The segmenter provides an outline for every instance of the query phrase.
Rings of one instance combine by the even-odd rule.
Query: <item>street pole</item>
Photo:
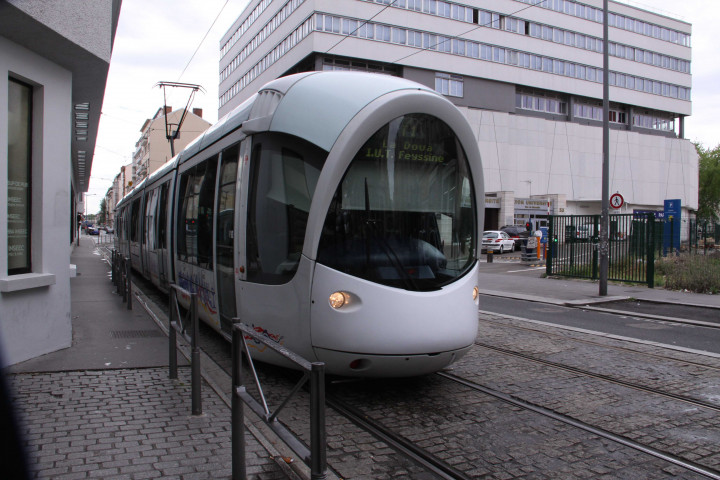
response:
[[[599,254],[600,252],[599,293],[600,296],[607,296],[607,290],[608,273],[609,261],[609,219],[609,61],[608,22],[608,0],[603,0],[603,98],[603,141],[602,180],[602,195]]]

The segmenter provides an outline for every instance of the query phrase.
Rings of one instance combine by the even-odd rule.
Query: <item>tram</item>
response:
[[[130,259],[133,268],[166,292],[171,282],[198,294],[200,318],[227,336],[237,320],[311,361],[325,362],[327,374],[347,376],[388,377],[421,375],[444,368],[466,354],[477,335],[479,226],[483,225],[481,202],[484,197],[481,161],[475,137],[462,113],[439,93],[402,78],[358,72],[308,72],[275,79],[219,121],[164,166],[135,187],[116,207],[117,250]],[[275,354],[256,345],[252,357],[272,363],[281,362]]]

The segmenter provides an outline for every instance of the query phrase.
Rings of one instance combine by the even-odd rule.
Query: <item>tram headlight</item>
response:
[[[476,285],[473,289],[472,296],[473,300],[477,305],[479,302],[479,289]]]
[[[344,292],[338,291],[333,293],[329,297],[329,303],[331,307],[335,309],[339,309],[348,303],[350,297]]]

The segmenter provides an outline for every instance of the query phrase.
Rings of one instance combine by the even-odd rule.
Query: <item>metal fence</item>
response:
[[[656,219],[653,213],[628,214],[610,215],[609,224],[608,251],[609,264],[608,269],[608,280],[641,283],[646,283],[650,288],[654,287],[654,260],[662,246],[662,227]],[[599,279],[599,249],[600,215],[570,215],[566,216],[549,216],[548,247],[546,257],[546,271],[548,275],[593,279]]]
[[[691,253],[697,253],[701,252],[706,253],[709,251],[720,247],[720,224],[707,221],[700,221],[691,219],[689,223],[689,249]]]
[[[197,293],[187,291],[175,284],[170,284],[169,315],[169,378],[178,379],[177,344],[177,338],[178,334],[191,346],[191,410],[193,415],[202,415],[201,380],[201,369],[200,360],[198,303]],[[189,299],[189,307],[184,316],[182,315],[178,296]]]
[[[233,319],[232,344],[232,418],[231,423],[232,441],[232,480],[246,480],[244,432],[244,404],[246,404],[311,468],[311,480],[324,480],[327,476],[325,413],[325,364],[320,362],[310,362],[284,347],[268,339],[243,323],[238,319]],[[275,410],[271,411],[260,383],[246,340],[250,340],[260,343],[269,348],[302,371],[303,375],[285,399]],[[280,413],[290,400],[309,380],[310,391],[310,430],[311,444],[309,448],[291,433],[278,419]],[[243,353],[260,399],[260,402],[250,395],[243,381],[242,357]]]

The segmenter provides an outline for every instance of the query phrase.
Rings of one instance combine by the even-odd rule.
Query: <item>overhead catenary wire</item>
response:
[[[398,0],[392,0],[392,2],[386,5],[382,9],[367,20],[362,20],[356,28],[346,34],[343,34],[343,38],[330,47],[325,53],[328,53],[349,37],[354,35],[359,29],[366,25],[375,18],[382,13],[388,8],[396,4]],[[427,50],[436,48],[437,46],[449,40],[444,40],[431,46],[422,48],[417,51],[395,60],[393,63],[397,63],[410,57]],[[539,0],[537,3],[531,4],[507,15],[508,16],[513,16],[524,11],[547,2],[547,0]],[[462,37],[480,28],[486,27],[492,24],[492,21],[484,24],[479,24],[456,37]]]
[[[393,63],[397,63],[417,54],[421,53],[428,50],[433,50],[443,43],[450,41],[450,37],[448,37],[442,41],[430,46],[421,48],[417,51],[400,58],[394,61]],[[547,2],[547,0],[539,0],[537,3],[531,4],[507,15],[509,17],[514,16],[524,11],[542,4]],[[487,27],[495,22],[491,21],[484,24],[480,24],[456,36],[457,38],[461,38],[470,33],[481,28]]]
[[[193,60],[195,56],[199,50],[209,34],[225,8],[229,2],[229,0],[226,0],[215,18],[205,34],[199,43],[191,57],[183,69],[181,73],[178,77],[178,81],[180,80]]]
[[[351,36],[355,33],[361,28],[366,25],[371,21],[390,7],[396,4],[398,0],[392,0],[392,2],[386,5],[378,12],[367,20],[362,21],[353,31],[346,34],[342,36],[344,37],[330,47],[325,53],[327,54],[341,43],[350,36]]]

